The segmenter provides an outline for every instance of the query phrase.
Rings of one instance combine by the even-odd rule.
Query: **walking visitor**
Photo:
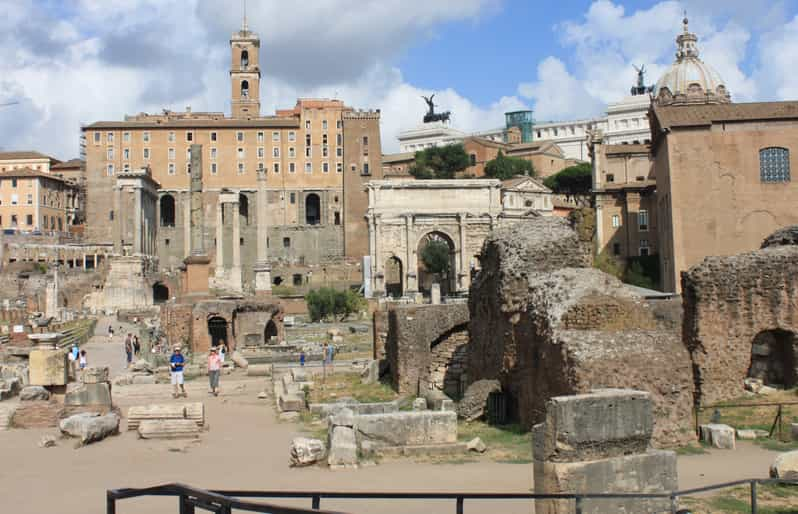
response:
[[[171,383],[173,386],[173,398],[177,398],[180,396],[187,397],[187,396],[184,386],[184,375],[183,371],[185,362],[185,359],[181,352],[181,346],[176,346],[170,358],[170,365]]]
[[[210,387],[210,394],[218,396],[220,373],[221,371],[221,361],[217,347],[211,347],[208,359],[208,372]]]

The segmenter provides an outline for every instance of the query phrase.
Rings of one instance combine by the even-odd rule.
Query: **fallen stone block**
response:
[[[757,394],[762,395],[769,395],[777,393],[779,390],[776,388],[768,386],[762,386],[759,390]]]
[[[148,420],[171,419],[186,419],[186,409],[184,405],[174,404],[154,404],[156,405],[137,406],[133,406],[128,409],[127,418],[127,430],[136,430],[142,421]]]
[[[142,374],[134,374],[131,378],[131,385],[142,385],[155,384],[157,383],[156,376],[152,375]]]
[[[305,406],[305,402],[304,397],[297,394],[281,394],[278,399],[278,404],[281,411],[300,411],[304,410]]]
[[[127,386],[133,384],[133,375],[128,373],[119,375],[112,379],[112,384],[115,386]]]
[[[262,377],[267,377],[272,375],[272,364],[254,364],[247,367],[247,376]]]
[[[238,351],[234,351],[230,357],[230,360],[238,367],[243,369],[247,369],[249,364],[246,358]]]
[[[4,431],[10,429],[12,425],[12,422],[17,406],[12,404],[13,405],[0,405],[0,431]]]
[[[41,448],[48,448],[56,446],[56,437],[51,435],[45,435],[40,438],[38,445]]]
[[[291,371],[291,377],[294,382],[309,382],[310,380],[309,373],[308,375],[307,371],[301,368],[293,368]]]
[[[279,413],[279,420],[285,422],[294,422],[300,420],[300,413],[295,411],[287,411]]]
[[[798,480],[798,450],[782,453],[777,456],[770,468],[770,477],[786,480]]]
[[[258,394],[257,398],[260,399],[266,399],[268,398],[268,394],[264,391],[262,391]]]
[[[112,403],[111,391],[108,383],[99,383],[83,384],[77,383],[75,384],[70,384],[64,399],[64,405],[69,406],[76,406],[99,405],[111,407]]]
[[[118,415],[114,413],[102,415],[95,413],[84,413],[74,415],[64,419],[58,424],[61,432],[70,436],[80,438],[82,444],[87,444],[101,440],[110,435],[118,433],[120,419]]]
[[[332,427],[341,426],[351,428],[355,427],[356,424],[354,412],[351,409],[345,408],[328,417],[328,426],[332,428]]]
[[[744,381],[744,389],[751,392],[756,393],[764,386],[762,379],[750,378],[746,378]]]
[[[200,402],[194,402],[185,404],[186,419],[192,420],[200,427],[204,427],[206,422],[205,415],[204,407],[204,403]]]
[[[335,426],[331,429],[330,436],[330,446],[328,458],[328,463],[331,469],[349,468],[356,467],[358,462],[358,451],[355,432],[351,427],[341,426]]]
[[[415,400],[414,398],[412,405],[412,409],[415,411],[423,411],[427,410],[427,403],[426,399],[422,398],[416,398]]]
[[[46,386],[65,385],[68,383],[68,369],[66,352],[61,350],[39,349],[30,350],[29,359],[29,369],[30,385],[37,385]]]
[[[46,401],[50,399],[50,393],[47,389],[42,386],[28,386],[23,388],[19,395],[21,401],[31,401],[42,400]]]
[[[309,466],[317,463],[323,459],[326,453],[326,449],[325,445],[321,440],[299,437],[293,439],[290,446],[290,453],[289,462],[291,467],[300,467]]]
[[[484,453],[487,449],[487,448],[483,441],[478,436],[467,443],[467,450],[479,453]]]
[[[730,426],[722,424],[707,424],[703,425],[700,425],[700,440],[718,449],[735,449],[735,430]]]
[[[371,360],[360,373],[361,383],[366,384],[370,384],[377,383],[380,378],[380,364],[378,360]]]
[[[172,439],[199,438],[201,429],[194,421],[186,419],[161,419],[159,420],[147,420],[141,421],[137,429],[139,437],[143,439]]]
[[[98,383],[109,382],[109,367],[89,367],[79,372],[80,381],[86,384],[94,384]]]
[[[358,436],[361,441],[369,440],[378,445],[391,446],[441,444],[453,443],[457,442],[457,416],[454,412],[434,411],[412,411],[383,414],[357,415],[354,419],[354,425],[358,432]]]
[[[501,392],[501,386],[498,380],[479,380],[468,386],[458,406],[458,416],[467,421],[473,421],[482,418],[485,414],[487,406],[487,400],[489,395],[494,392]]]
[[[792,423],[791,426],[791,436],[793,441],[798,441],[798,423]]]
[[[142,373],[140,372],[151,374],[154,372],[154,366],[147,361],[143,359],[139,359],[131,364],[130,371],[138,373]]]

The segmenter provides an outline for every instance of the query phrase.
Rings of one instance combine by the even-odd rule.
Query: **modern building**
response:
[[[232,289],[248,288],[253,279],[253,266],[260,252],[267,248],[275,283],[284,283],[283,268],[291,275],[308,273],[313,267],[349,261],[348,268],[368,253],[367,227],[364,216],[368,205],[365,182],[381,176],[380,112],[356,110],[335,99],[299,99],[294,107],[267,116],[260,113],[260,39],[245,23],[230,39],[231,117],[219,112],[171,112],[131,115],[120,121],[98,121],[82,128],[86,151],[87,237],[92,242],[114,243],[114,221],[123,215],[114,201],[120,175],[146,168],[157,189],[153,251],[163,269],[178,269],[190,252],[190,222],[191,146],[199,144],[204,225],[204,247],[209,250],[221,289],[232,284]],[[260,180],[265,180],[265,217],[257,216]],[[267,237],[259,238],[257,225],[267,223]],[[121,241],[123,252],[131,252],[132,240]]]

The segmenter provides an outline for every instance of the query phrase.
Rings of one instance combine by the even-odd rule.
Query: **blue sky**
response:
[[[357,108],[382,109],[383,151],[396,151],[396,134],[419,124],[425,108],[420,96],[434,93],[441,109],[453,111],[453,124],[466,132],[500,127],[505,111],[532,107],[538,120],[579,119],[601,116],[607,104],[626,96],[635,76],[633,64],[646,64],[652,84],[672,62],[684,9],[688,9],[691,30],[698,34],[702,59],[720,72],[735,101],[798,99],[798,75],[792,71],[798,59],[798,0],[565,0],[549,2],[534,0],[309,0],[301,4],[275,0],[249,0],[249,24],[262,38],[262,113],[293,105],[297,97],[338,97]],[[185,108],[230,112],[228,38],[241,24],[240,2],[225,0],[0,0],[0,102],[18,100],[20,105],[0,110],[0,145],[6,149],[37,149],[65,159],[77,155],[80,124],[122,118],[125,114]]]

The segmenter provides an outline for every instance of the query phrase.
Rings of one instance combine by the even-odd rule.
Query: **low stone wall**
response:
[[[409,446],[440,444],[453,444],[457,442],[457,413],[444,411],[416,411],[412,412],[400,412],[381,414],[355,415],[355,428],[360,446],[371,447],[386,447]]]
[[[395,413],[399,411],[399,405],[397,401],[392,402],[370,403],[353,403],[349,402],[310,404],[309,409],[311,414],[324,418],[336,414],[344,409],[349,409],[356,415],[379,414]]]

